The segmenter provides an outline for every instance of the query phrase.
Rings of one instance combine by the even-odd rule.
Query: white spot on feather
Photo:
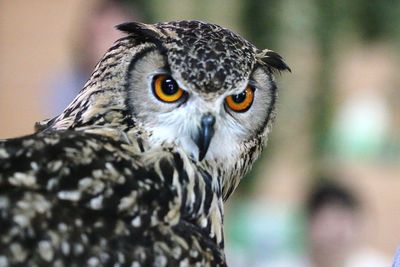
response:
[[[97,196],[99,197],[93,198],[90,200],[90,207],[95,210],[98,210],[102,208],[103,196],[101,195]]]
[[[77,255],[79,255],[83,253],[84,251],[84,246],[82,244],[78,243],[76,244],[74,244],[73,251],[74,249],[74,254]]]
[[[68,229],[67,225],[64,223],[59,223],[58,226],[58,230],[61,232],[65,233]]]
[[[8,259],[4,256],[2,254],[0,257],[0,267],[8,267],[9,265]]]
[[[88,177],[86,177],[82,179],[79,182],[79,189],[81,190],[85,190],[89,187],[90,187],[93,182],[93,179]],[[93,172],[94,174],[94,171]]]
[[[61,243],[61,247],[62,253],[66,256],[68,256],[70,253],[70,244],[68,242],[64,241]]]
[[[157,266],[161,266],[159,267],[166,266],[167,266],[167,258],[163,255],[160,255],[156,256],[154,265]]]
[[[38,164],[36,162],[32,161],[30,164],[30,165],[32,169],[32,170],[37,171],[39,168]]]
[[[24,227],[28,226],[30,221],[30,220],[27,216],[22,214],[17,214],[19,215],[15,215],[13,219],[15,223],[17,223],[19,226]]]
[[[62,166],[63,164],[61,160],[54,160],[56,161],[52,161],[47,164],[47,167],[54,172],[58,171]]]
[[[0,209],[6,209],[8,208],[10,203],[9,204],[9,199],[5,197],[1,196],[0,197]]]
[[[8,158],[9,156],[9,155],[6,150],[7,149],[1,148],[0,149],[0,158]]]
[[[26,139],[22,141],[22,145],[25,147],[29,147],[33,145],[34,144],[34,140],[32,139]]]
[[[141,219],[140,216],[136,216],[131,222],[131,225],[134,227],[140,227],[141,223]]]
[[[16,243],[12,243],[10,247],[10,250],[12,254],[12,256],[17,262],[21,262],[25,261],[25,260],[27,256],[28,255],[26,250],[24,250],[22,246],[20,244]]]
[[[189,265],[188,259],[186,258],[180,262],[179,267],[188,267]]]
[[[77,191],[59,191],[57,195],[59,199],[66,200],[74,201],[78,201],[79,200],[81,196],[81,192]]]
[[[13,185],[30,187],[34,187],[36,184],[36,177],[27,173],[17,172],[15,172],[13,176],[9,177],[9,182]]]
[[[43,240],[39,242],[38,248],[40,256],[46,261],[50,261],[52,260],[54,256],[54,252],[50,242],[45,240]]]
[[[122,198],[118,206],[119,211],[125,210],[129,209],[133,207],[136,201],[137,196],[137,192],[132,191],[130,195],[127,196]]]
[[[99,266],[100,262],[98,258],[96,257],[91,257],[90,259],[89,257],[88,264],[89,266],[93,266],[94,267]]]
[[[46,187],[47,190],[51,190],[55,188],[58,184],[58,179],[54,178],[52,178],[48,180]]]

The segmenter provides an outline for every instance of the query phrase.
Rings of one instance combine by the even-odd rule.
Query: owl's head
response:
[[[284,70],[289,69],[278,54],[268,50],[260,51],[247,41],[228,30],[215,25],[194,21],[180,21],[150,25],[131,23],[119,25],[119,29],[130,34],[131,38],[142,39],[147,43],[131,60],[127,77],[128,101],[134,116],[144,130],[149,133],[149,143],[154,146],[171,144],[180,147],[194,159],[199,161],[206,160],[218,161],[237,160],[253,145],[260,145],[265,137],[269,122],[273,119],[276,96],[276,88],[272,74],[274,70]]]
[[[127,23],[116,26],[128,35],[115,43],[101,60],[91,78],[74,102],[52,123],[59,128],[76,128],[96,125],[113,124],[117,126],[131,124],[141,133],[146,133],[146,141],[149,146],[174,146],[179,147],[196,162],[230,162],[234,164],[246,162],[249,166],[260,151],[266,139],[274,114],[277,91],[273,75],[274,71],[290,70],[278,54],[270,50],[260,50],[244,39],[228,30],[216,25],[195,21],[178,21],[157,24]]]

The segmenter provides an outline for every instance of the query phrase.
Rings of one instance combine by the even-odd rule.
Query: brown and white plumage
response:
[[[150,25],[139,23],[126,23],[117,27],[128,35],[117,41],[104,56],[80,93],[61,115],[36,125],[38,132],[33,135],[0,142],[0,266],[9,266],[28,263],[35,266],[226,266],[223,248],[223,201],[228,198],[260,153],[265,142],[275,116],[276,88],[272,71],[289,69],[278,54],[269,50],[260,50],[239,36],[219,26],[196,21],[179,21]],[[160,84],[166,93],[164,100],[154,88]]]

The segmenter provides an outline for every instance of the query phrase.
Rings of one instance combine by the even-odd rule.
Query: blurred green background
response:
[[[252,172],[244,178],[237,191],[227,204],[226,228],[228,261],[234,266],[285,266],[287,258],[295,261],[307,254],[307,220],[304,210],[304,202],[314,183],[328,176],[353,192],[362,204],[357,242],[354,251],[371,251],[383,259],[390,259],[400,241],[400,89],[400,78],[398,74],[400,59],[400,1],[378,0],[363,1],[359,0],[297,0],[265,1],[247,0],[202,0],[195,1],[173,0],[134,0],[122,2],[127,17],[150,23],[169,20],[196,19],[218,24],[235,31],[261,48],[269,48],[280,53],[293,71],[276,76],[280,91],[278,116],[267,148]],[[65,0],[7,1],[0,1],[0,138],[12,137],[32,132],[33,122],[55,115],[50,106],[55,100],[49,100],[48,95],[59,94],[47,85],[57,71],[74,65],[79,56],[76,51],[80,41],[76,33],[81,31],[82,23],[95,14],[96,7],[101,1]],[[105,21],[100,27],[110,29],[114,26]],[[86,42],[92,43],[91,36],[87,36]]]

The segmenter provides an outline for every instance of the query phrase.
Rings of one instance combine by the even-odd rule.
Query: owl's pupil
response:
[[[178,85],[173,79],[169,78],[166,78],[162,83],[161,87],[164,94],[169,95],[174,95],[179,90],[179,86]]]
[[[244,90],[244,92],[232,96],[232,100],[237,103],[241,103],[245,100],[246,96],[246,92]]]

